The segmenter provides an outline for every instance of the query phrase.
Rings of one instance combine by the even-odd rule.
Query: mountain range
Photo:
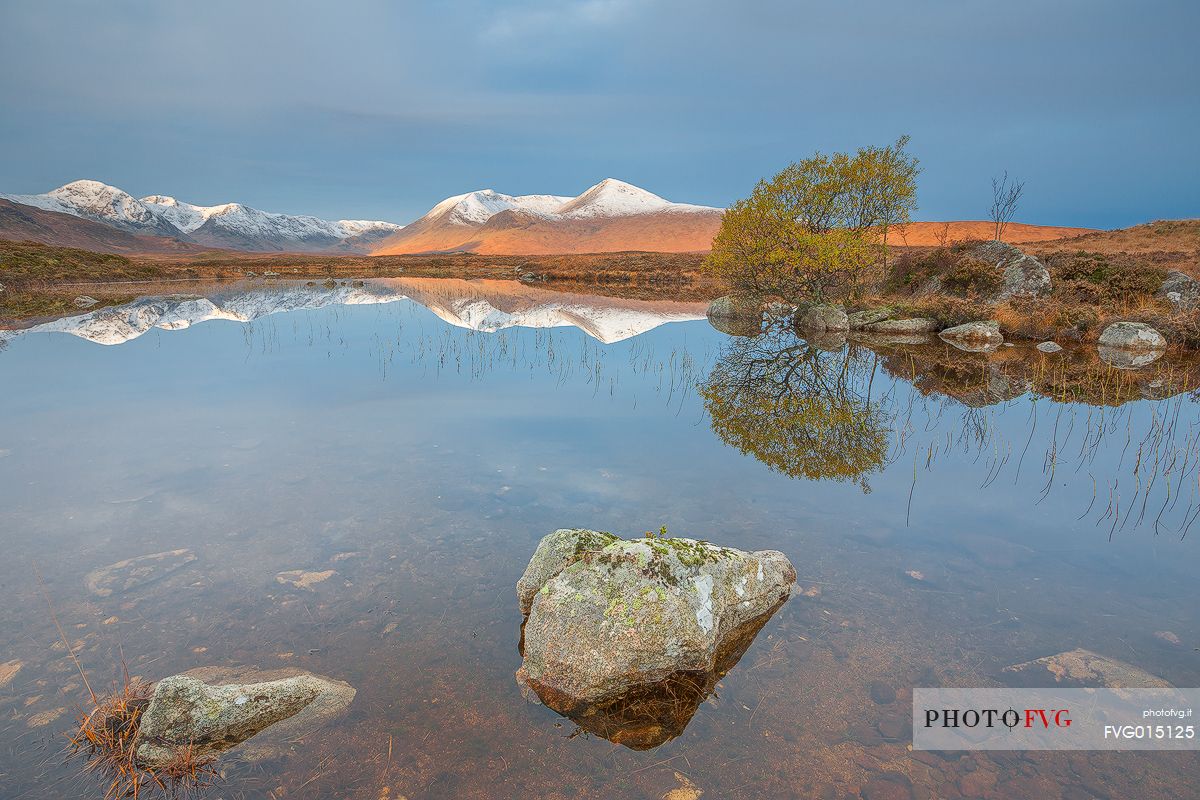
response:
[[[326,220],[311,216],[266,212],[237,202],[201,207],[164,194],[137,198],[118,188],[93,180],[78,180],[41,195],[0,194],[0,239],[27,240],[106,252],[138,254],[196,253],[216,248],[235,251],[381,255],[462,252],[497,255],[538,255],[640,251],[663,252],[707,252],[722,220],[723,209],[673,202],[628,183],[608,177],[575,197],[543,194],[514,196],[487,189],[449,197],[409,225],[369,220]],[[946,223],[919,222],[891,232],[889,240],[892,244],[927,245],[991,236],[990,222],[965,221]],[[1017,244],[1081,235],[1090,229],[1011,224],[1004,239]]]
[[[153,195],[138,199],[118,188],[94,180],[78,180],[43,194],[29,195],[0,194],[0,198],[19,205],[99,223],[115,230],[141,237],[156,237],[207,248],[217,248],[255,252],[370,252],[379,240],[400,230],[404,226],[380,221],[346,220],[330,221],[311,216],[265,212],[239,203],[200,206],[180,201],[166,195]],[[96,235],[92,229],[78,225],[73,229],[81,236]],[[160,243],[146,243],[157,252],[164,249]],[[61,241],[45,241],[49,244],[73,244]]]

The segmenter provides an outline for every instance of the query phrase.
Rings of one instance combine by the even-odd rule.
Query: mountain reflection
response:
[[[0,331],[0,342],[28,333],[57,332],[70,334],[104,345],[124,344],[152,330],[181,330],[206,321],[223,320],[246,323],[275,314],[319,309],[328,307],[389,304],[409,300],[427,308],[444,321],[457,327],[489,333],[512,327],[547,328],[574,327],[605,344],[629,339],[667,323],[704,319],[704,304],[626,299],[550,291],[510,281],[406,278],[372,280],[289,281],[210,288],[201,294],[179,294],[138,298],[132,302],[46,322],[24,330]]]

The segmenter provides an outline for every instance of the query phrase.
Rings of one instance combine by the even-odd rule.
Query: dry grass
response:
[[[145,793],[158,793],[171,798],[183,798],[208,788],[216,780],[215,759],[200,756],[192,746],[180,747],[171,761],[154,770],[139,764],[136,757],[136,741],[142,715],[148,706],[153,693],[153,685],[137,677],[132,678],[123,669],[123,682],[111,694],[97,699],[91,711],[80,715],[77,732],[68,736],[73,753],[81,753],[87,757],[85,771],[99,775],[105,782],[105,800],[140,797]]]

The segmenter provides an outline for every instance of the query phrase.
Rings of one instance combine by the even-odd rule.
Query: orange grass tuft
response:
[[[102,775],[107,782],[104,799],[137,798],[145,791],[158,791],[170,798],[186,797],[211,785],[217,775],[214,767],[215,759],[200,757],[192,746],[181,747],[170,762],[156,769],[148,769],[138,764],[135,750],[140,721],[153,693],[153,685],[137,677],[130,678],[125,670],[122,685],[111,694],[98,699],[90,713],[81,714],[77,732],[68,736],[74,753],[85,753],[88,760],[84,770]]]

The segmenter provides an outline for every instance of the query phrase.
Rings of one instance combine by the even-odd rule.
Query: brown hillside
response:
[[[973,240],[991,240],[994,235],[994,225],[991,221],[977,220],[973,221],[929,222],[913,222],[899,228],[893,228],[888,235],[889,244],[895,246],[935,246]],[[1089,228],[1035,225],[1015,222],[1005,226],[1003,241],[1012,244],[1021,244],[1076,237],[1086,234],[1103,233]]]
[[[186,255],[204,252],[206,248],[163,237],[138,235],[116,229],[101,223],[62,213],[48,211],[0,199],[0,239],[12,241],[26,241],[103,253],[126,254],[167,254]]]
[[[620,252],[624,251],[679,252],[707,251],[720,225],[721,212],[686,212],[672,211],[616,217],[572,219],[543,217],[510,209],[495,215],[482,226],[434,225],[410,232],[406,229],[383,243],[375,255],[461,251],[492,255],[533,255]]]

